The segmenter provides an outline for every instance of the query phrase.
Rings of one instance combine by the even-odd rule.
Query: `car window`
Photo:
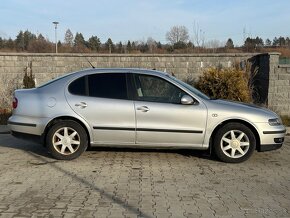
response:
[[[77,79],[70,84],[68,89],[71,94],[78,95],[86,95],[86,89],[85,80],[86,76],[84,76],[82,77]]]
[[[96,97],[104,98],[123,99],[128,99],[127,89],[126,78],[126,74],[118,73],[104,73],[102,74],[93,74],[88,76],[89,94],[89,96]]]
[[[163,79],[158,77],[147,75],[136,75],[135,78],[136,96],[137,100],[146,101],[158,102],[165,103],[172,103],[179,104],[181,101],[181,97],[186,94],[186,93],[174,85]]]

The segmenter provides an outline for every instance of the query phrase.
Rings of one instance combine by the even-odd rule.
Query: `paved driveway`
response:
[[[196,217],[290,217],[290,138],[288,137],[283,148],[276,151],[264,153],[255,153],[251,159],[241,164],[225,164],[209,158],[198,152],[188,151],[173,151],[97,149],[87,152],[78,159],[70,162],[58,161],[50,158],[45,149],[32,143],[14,139],[9,135],[1,134],[0,140],[0,214],[4,217],[76,217]]]

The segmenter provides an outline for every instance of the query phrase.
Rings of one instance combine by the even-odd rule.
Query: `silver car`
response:
[[[222,161],[235,163],[244,161],[250,157],[255,150],[262,151],[277,149],[282,146],[286,130],[277,114],[267,109],[252,105],[222,100],[211,99],[193,87],[166,73],[151,70],[135,69],[90,69],[65,75],[34,89],[16,90],[14,94],[13,113],[8,122],[13,136],[31,139],[39,139],[46,146],[53,157],[57,159],[70,160],[78,157],[90,146],[131,147],[153,148],[196,149],[212,151]]]

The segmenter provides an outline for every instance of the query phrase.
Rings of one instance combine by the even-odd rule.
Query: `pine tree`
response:
[[[126,47],[128,53],[130,53],[132,50],[132,46],[130,41],[129,39]]]
[[[229,38],[226,43],[225,47],[228,49],[230,49],[234,48],[234,44],[232,39],[230,38]]]
[[[74,42],[74,46],[79,47],[85,47],[86,43],[86,42],[82,34],[83,33],[79,33],[77,32],[75,36]]]
[[[100,39],[96,36],[91,36],[88,41],[88,47],[93,51],[99,51],[101,44],[101,43]]]
[[[112,42],[111,38],[108,38],[108,39],[105,44],[106,50],[110,53],[114,52],[115,49],[113,41]]]

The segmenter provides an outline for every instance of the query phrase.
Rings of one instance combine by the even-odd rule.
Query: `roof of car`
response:
[[[137,68],[89,68],[91,69],[86,69],[72,73],[72,74],[76,74],[99,73],[138,73],[153,74],[163,76],[168,75],[168,73],[160,71],[147,69]]]

